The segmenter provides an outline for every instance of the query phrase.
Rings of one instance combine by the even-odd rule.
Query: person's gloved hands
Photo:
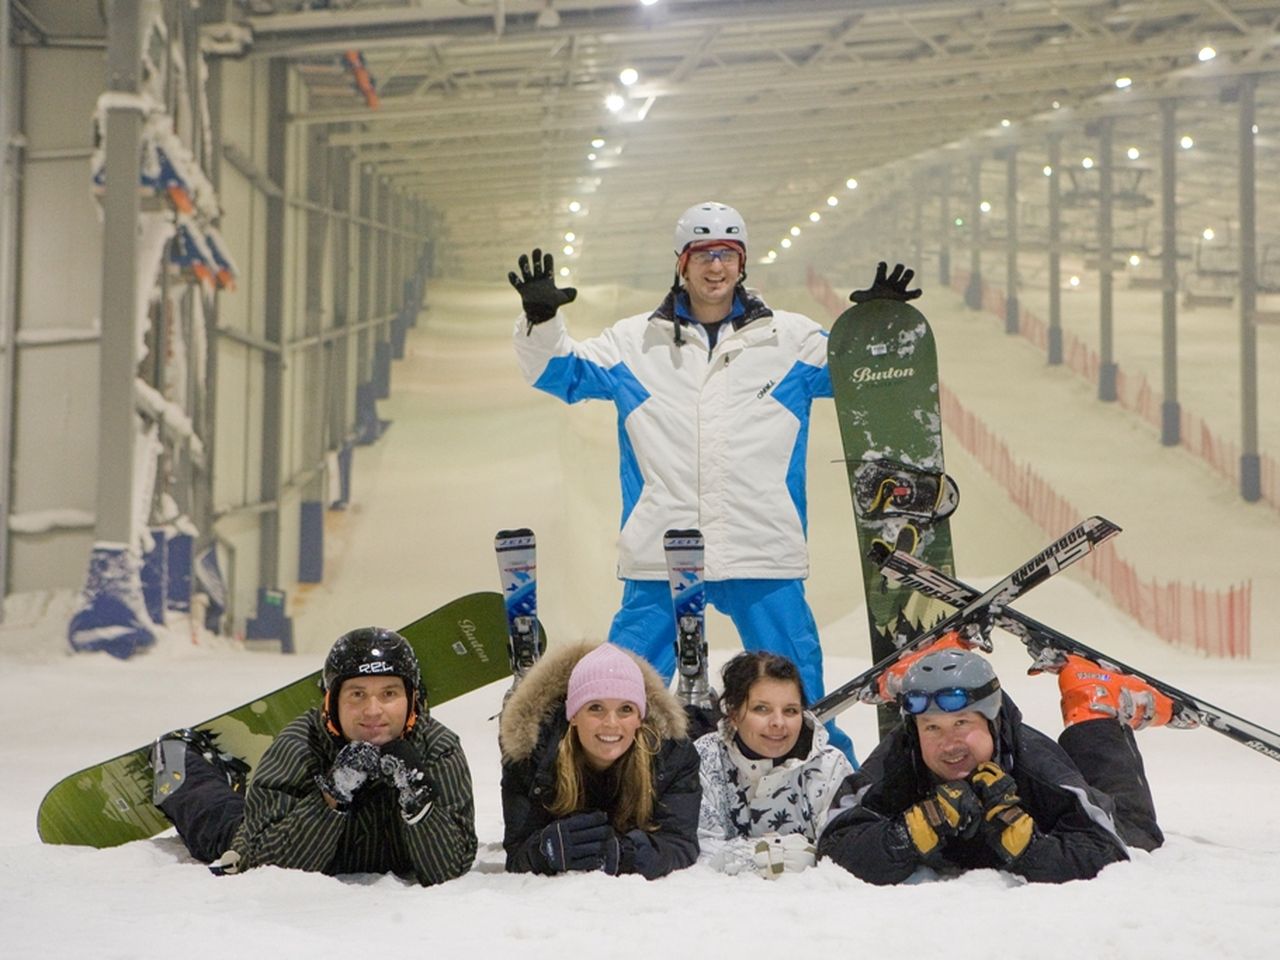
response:
[[[383,778],[397,789],[402,818],[409,824],[417,823],[428,813],[435,797],[435,789],[427,774],[425,758],[415,745],[403,739],[397,739],[384,744],[381,749],[380,770]]]
[[[557,288],[555,284],[553,255],[549,252],[544,255],[541,250],[535,248],[532,253],[532,265],[528,256],[522,254],[518,260],[520,276],[510,271],[507,278],[522,299],[524,314],[532,326],[552,318],[560,307],[575,300],[577,293],[576,288]]]
[[[891,274],[887,272],[887,264],[883,261],[878,264],[875,278],[870,288],[853,291],[849,296],[849,300],[858,304],[879,299],[907,301],[917,298],[922,294],[922,289],[908,290],[907,288],[914,276],[914,271],[896,263]]]
[[[610,829],[602,845],[602,861],[599,869],[607,874],[617,876],[621,868],[622,849],[620,836],[615,830]]]
[[[786,872],[799,872],[816,864],[816,847],[802,834],[794,833],[783,836],[768,833],[756,842],[753,857],[757,871],[767,879],[776,879]]]
[[[379,779],[381,774],[381,757],[378,747],[365,741],[352,741],[341,747],[328,774],[316,775],[316,782],[322,792],[333,799],[338,810],[345,811],[349,808],[357,792],[368,783]]]
[[[559,873],[571,870],[595,870],[602,866],[604,858],[603,844],[613,833],[606,814],[600,811],[572,815],[556,820],[542,830],[539,837],[538,849],[552,872]]]
[[[989,761],[979,765],[970,776],[969,781],[983,809],[982,834],[987,844],[1005,864],[1011,862],[1023,853],[1035,835],[1035,822],[1021,806],[1015,781],[996,763]]]
[[[982,806],[970,785],[964,781],[950,781],[937,785],[933,795],[907,809],[903,815],[910,839],[920,854],[927,857],[935,852],[944,839],[955,837],[972,837],[981,823]]]

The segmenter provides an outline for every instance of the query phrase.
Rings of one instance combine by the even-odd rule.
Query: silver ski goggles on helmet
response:
[[[932,701],[940,711],[951,713],[961,711],[991,695],[1001,688],[998,678],[994,678],[986,683],[976,688],[948,687],[932,691],[910,690],[902,692],[899,696],[900,709],[905,715],[915,716],[927,712]]]

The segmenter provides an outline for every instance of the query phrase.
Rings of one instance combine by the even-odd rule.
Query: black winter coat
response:
[[[1005,694],[994,759],[1016,782],[1022,808],[1034,818],[1036,828],[1029,846],[1010,864],[1004,867],[982,837],[949,840],[929,858],[928,865],[943,871],[1001,867],[1034,882],[1063,882],[1094,877],[1107,864],[1128,859],[1114,826],[1111,799],[1088,785],[1080,771],[1058,744],[1022,722],[1020,711]],[[903,882],[925,862],[907,834],[903,813],[933,792],[937,779],[925,768],[914,729],[900,724],[875,748],[858,771],[846,779],[832,805],[830,817],[819,838],[819,856],[830,858],[866,882],[883,885]]]
[[[538,847],[540,831],[558,818],[547,811],[555,796],[555,760],[559,744],[570,729],[564,713],[568,678],[578,660],[594,647],[591,643],[558,649],[542,658],[521,683],[504,708],[500,723],[500,736],[506,869],[510,872],[551,873]],[[652,880],[695,863],[698,855],[697,831],[701,793],[698,754],[686,736],[685,713],[653,669],[641,661],[646,687],[648,718],[660,735],[660,745],[652,761],[655,796],[653,831],[633,829],[620,837],[620,873],[636,873]]]

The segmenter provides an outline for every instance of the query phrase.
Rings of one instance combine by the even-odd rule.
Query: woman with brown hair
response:
[[[553,874],[577,870],[601,870],[610,874],[634,873],[653,879],[694,863],[698,853],[697,832],[700,789],[697,753],[687,738],[685,712],[648,664],[608,643],[574,645],[547,653],[523,679],[504,707],[500,722],[504,840],[508,871]]]

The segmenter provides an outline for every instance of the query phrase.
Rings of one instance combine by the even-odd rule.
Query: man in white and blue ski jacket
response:
[[[515,351],[527,382],[569,403],[590,399],[611,400],[617,408],[622,510],[618,573],[624,584],[622,603],[610,629],[609,641],[642,654],[668,681],[673,673],[675,624],[663,548],[663,533],[672,528],[699,528],[704,536],[707,601],[733,619],[746,649],[774,652],[798,664],[810,703],[823,695],[822,654],[816,626],[802,587],[808,572],[805,468],[811,401],[833,395],[827,364],[827,331],[805,315],[772,309],[745,287],[746,228],[738,212],[722,204],[707,202],[688,209],[676,225],[677,282],[656,310],[622,319],[595,338],[577,342],[569,333],[557,309],[574,298],[577,290],[555,288],[551,254],[520,258],[521,277],[509,275],[525,306],[514,332]],[[830,724],[831,743],[853,758],[852,744],[842,731]]]

